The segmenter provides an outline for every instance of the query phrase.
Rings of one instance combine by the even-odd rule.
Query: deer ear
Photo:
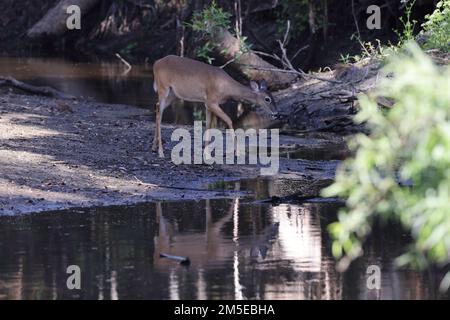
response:
[[[250,86],[253,91],[256,92],[260,91],[259,85],[254,81],[250,81]]]
[[[264,79],[260,81],[259,86],[260,90],[266,91],[267,89],[267,81]]]

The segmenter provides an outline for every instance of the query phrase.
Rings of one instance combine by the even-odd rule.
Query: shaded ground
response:
[[[101,104],[83,101],[59,100],[41,97],[21,95],[9,91],[0,97],[0,214],[10,214],[60,209],[72,207],[83,207],[133,203],[156,200],[199,199],[231,197],[245,192],[224,189],[222,182],[258,177],[261,169],[255,165],[174,165],[169,159],[170,135],[175,126],[163,125],[163,136],[165,140],[166,159],[159,159],[150,149],[154,126],[151,115],[148,111],[128,106]],[[316,196],[320,188],[331,181],[338,161],[321,161],[285,159],[280,160],[280,173],[271,179],[283,182],[292,181],[303,188],[292,188],[280,187],[269,196],[283,196],[287,193],[306,193]],[[285,153],[295,151],[306,155],[310,151],[325,155],[327,150],[343,150],[344,139],[317,136],[313,139],[302,137],[281,137],[281,146]],[[336,158],[342,157],[342,153],[336,152]]]

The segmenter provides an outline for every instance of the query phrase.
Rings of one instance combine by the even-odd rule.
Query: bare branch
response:
[[[229,60],[224,64],[218,67],[222,69],[228,65],[236,61],[237,59],[237,57],[233,57],[235,58]]]
[[[250,50],[254,53],[259,55],[268,57],[278,60],[280,60],[280,57],[278,55],[274,54],[270,54],[260,51],[254,50]]]
[[[283,42],[283,46],[285,47],[287,43],[290,29],[290,20],[287,20],[287,24],[286,31],[284,35]]]
[[[121,60],[123,64],[127,67],[128,71],[131,69],[131,64],[127,63],[129,62],[123,58],[122,57],[121,55],[116,52],[116,57],[119,58],[120,62]]]
[[[351,1],[352,10],[352,14],[356,28],[358,36],[358,39],[361,39],[361,35],[357,19],[356,15],[355,10],[354,0]]]
[[[315,76],[304,72],[303,70],[295,68],[290,60],[287,55],[286,44],[288,40],[289,36],[290,26],[290,21],[288,20],[284,36],[283,41],[277,39],[280,49],[281,53],[281,57],[276,54],[271,54],[259,51],[251,51],[254,53],[264,56],[270,57],[280,62],[284,69],[263,67],[245,64],[239,64],[242,66],[253,69],[264,71],[276,72],[294,74],[299,76],[304,79],[313,79],[335,83],[341,83],[341,81],[333,80]],[[304,46],[295,53],[294,58],[300,52],[309,46]]]
[[[308,47],[309,49],[309,45],[306,45],[304,46],[297,50],[297,51],[291,58],[291,60],[294,60],[301,51],[302,53],[302,51],[307,49]]]

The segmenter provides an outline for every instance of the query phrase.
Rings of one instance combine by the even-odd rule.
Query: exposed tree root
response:
[[[29,93],[51,97],[61,99],[74,99],[75,97],[71,95],[62,92],[50,87],[36,86],[25,83],[11,77],[0,77],[0,87],[11,87],[22,90]]]

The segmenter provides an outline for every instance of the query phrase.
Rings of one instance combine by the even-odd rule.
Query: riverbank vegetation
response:
[[[450,159],[450,67],[446,65],[439,67],[413,42],[406,43],[402,42],[396,53],[389,55],[384,71],[387,76],[379,84],[375,92],[360,97],[360,110],[354,120],[366,124],[370,131],[368,135],[360,134],[351,139],[350,145],[355,155],[343,163],[336,175],[336,182],[322,193],[326,196],[340,196],[346,198],[346,208],[339,213],[339,221],[330,225],[329,229],[334,238],[333,253],[340,261],[340,267],[345,270],[349,263],[362,254],[362,242],[369,236],[373,223],[378,220],[401,222],[406,230],[411,232],[413,243],[407,252],[397,259],[399,266],[411,265],[420,269],[435,265],[446,268],[450,261]],[[450,39],[450,32],[444,32],[450,25],[450,1],[439,1],[434,13],[426,17],[422,33],[427,35],[423,45],[427,49],[439,50],[448,56]],[[380,109],[376,100],[381,98],[393,101],[393,105],[387,109]],[[446,274],[441,284],[441,290],[446,291],[450,286],[450,273]],[[404,25],[413,25],[407,21]]]

